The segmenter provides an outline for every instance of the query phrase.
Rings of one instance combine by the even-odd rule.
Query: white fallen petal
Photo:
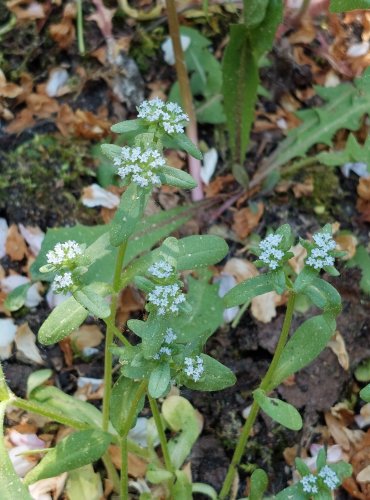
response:
[[[218,296],[222,297],[237,284],[235,277],[230,274],[225,273],[221,273],[221,275],[215,278],[214,282],[219,284]],[[239,306],[229,308],[225,309],[223,313],[223,318],[226,323],[230,323],[235,318],[239,311]]]
[[[64,486],[68,476],[68,472],[66,472],[58,476],[38,481],[29,486],[29,492],[33,500],[51,500],[59,498],[64,489]]]
[[[53,97],[58,96],[59,91],[67,81],[69,76],[67,71],[63,68],[55,68],[50,71],[49,78],[46,85],[46,93],[49,97]]]
[[[252,407],[252,405],[247,406],[242,412],[242,415],[244,419],[247,419],[251,411]]]
[[[347,56],[352,57],[360,57],[367,54],[369,52],[370,44],[368,41],[362,41],[364,42],[357,43],[350,46],[347,51]]]
[[[93,207],[102,206],[109,209],[112,209],[118,206],[120,199],[118,196],[104,189],[97,184],[93,184],[83,189],[81,200],[83,204],[88,207]]]
[[[212,148],[204,154],[203,157],[203,163],[201,169],[200,175],[202,180],[204,184],[208,185],[215,171],[217,165],[218,159],[218,154],[216,148]]]
[[[36,336],[32,331],[27,323],[24,323],[18,327],[15,337],[15,341],[17,350],[17,357],[22,360],[30,362],[41,365],[45,364],[45,363],[40,354],[40,352],[36,344]]]
[[[0,280],[0,284],[3,291],[8,294],[9,293],[19,286],[23,285],[30,282],[30,279],[25,276],[23,276],[18,274],[14,274],[6,277]]]
[[[175,63],[175,58],[172,41],[170,37],[167,37],[165,41],[162,43],[161,47],[164,54],[164,59],[166,63],[170,65],[174,65]],[[184,52],[185,52],[190,45],[191,41],[190,37],[189,37],[185,35],[181,35],[180,40],[181,38],[181,45]]]
[[[28,290],[26,295],[25,306],[29,308],[34,308],[38,306],[43,299],[41,295],[39,294],[38,289],[38,283],[34,283]]]
[[[87,377],[79,377],[77,381],[77,386],[78,388],[82,388],[86,386],[86,385],[90,385],[93,392],[96,392],[103,383],[103,379],[99,379]]]
[[[17,331],[17,327],[15,324],[13,319],[9,318],[10,319],[0,319],[0,347],[6,347],[12,343],[14,341],[16,332]]]
[[[19,224],[19,229],[21,234],[25,240],[34,256],[37,256],[41,248],[42,243],[45,236],[45,234],[39,227],[35,226],[36,227],[30,226],[24,226],[23,224]]]
[[[46,300],[51,310],[52,309],[53,309],[62,303],[66,300],[72,295],[69,291],[66,295],[60,294],[55,294],[52,289],[51,287],[50,287],[46,295]]]
[[[0,258],[3,258],[6,254],[5,244],[7,239],[8,230],[8,226],[7,222],[4,218],[0,218]]]
[[[26,445],[19,445],[21,446],[16,446],[8,451],[10,459],[17,475],[22,478],[37,464],[37,460],[33,460],[29,457],[24,456],[20,455],[20,453],[29,451],[29,447]]]
[[[147,447],[147,433],[148,419],[143,417],[139,417],[137,420],[136,424],[130,431],[128,435],[128,438],[136,442],[139,446],[143,447]]]
[[[36,449],[41,449],[45,447],[45,441],[41,440],[36,434],[31,434],[29,433],[23,434],[12,428],[9,431],[8,436],[10,440],[15,446],[26,445],[29,450]]]
[[[370,175],[368,170],[368,166],[366,163],[360,162],[357,162],[353,163],[347,163],[342,166],[341,169],[342,172],[345,177],[349,177],[351,171],[353,172],[360,177],[366,177]]]

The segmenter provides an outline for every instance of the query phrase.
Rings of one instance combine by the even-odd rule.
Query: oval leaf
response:
[[[263,469],[256,469],[251,476],[251,480],[249,500],[262,500],[265,492],[268,486],[268,477],[266,473]]]
[[[369,384],[363,388],[360,392],[360,396],[364,401],[369,403],[370,401],[370,384]]]
[[[99,295],[92,290],[87,287],[85,287],[80,290],[77,290],[74,294],[75,299],[83,306],[93,315],[99,318],[107,318],[110,314],[110,307],[108,303]]]
[[[121,376],[113,386],[112,391],[110,405],[110,418],[113,425],[117,431],[121,436],[126,425],[127,420],[129,416],[132,405],[138,393],[140,383],[131,379]],[[135,426],[137,416],[143,408],[145,397],[143,396],[138,404],[136,401],[136,416],[132,421],[131,427]]]
[[[24,304],[26,300],[27,293],[30,287],[31,287],[31,283],[26,283],[17,287],[8,294],[4,302],[4,306],[10,311],[15,311],[21,308]]]
[[[291,405],[278,399],[268,397],[263,390],[257,389],[253,394],[254,398],[264,412],[271,418],[278,423],[291,430],[300,430],[302,427],[302,419],[298,411]]]
[[[56,307],[42,325],[38,333],[38,339],[41,344],[48,345],[58,342],[64,338],[81,325],[88,315],[88,313],[85,308],[80,305],[73,297],[69,297],[68,299]]]
[[[164,395],[169,385],[171,376],[170,371],[170,367],[168,363],[163,363],[158,366],[151,372],[149,380],[148,389],[150,395],[154,398],[158,398]]]
[[[143,123],[141,119],[135,119],[133,120],[129,120],[121,122],[116,124],[111,127],[111,131],[115,133],[129,133],[139,131],[139,130],[144,128]]]
[[[268,274],[265,274],[250,278],[240,283],[233,288],[223,297],[224,307],[227,308],[233,307],[251,301],[255,297],[274,290],[274,283],[271,278]]]
[[[199,236],[195,235],[178,240],[179,246],[178,265],[177,267],[178,271],[188,270],[215,264],[222,260],[228,252],[228,246],[222,237],[207,235]]]
[[[188,378],[184,383],[188,388],[203,391],[215,391],[224,389],[235,384],[236,378],[233,372],[227,367],[208,355],[200,354],[201,357],[204,363],[204,371],[199,381],[196,382]]]
[[[197,187],[197,183],[191,175],[179,169],[174,168],[169,166],[162,166],[158,171],[158,175],[160,179],[162,184],[168,185],[185,189],[193,189]]]
[[[25,484],[28,485],[45,478],[54,477],[64,472],[72,470],[97,461],[106,451],[111,441],[111,437],[108,433],[98,430],[87,430],[74,433],[68,436],[56,445],[56,447],[50,450],[44,458],[40,461],[38,465],[27,474],[24,480]]]
[[[172,134],[171,137],[172,141],[177,148],[185,151],[195,158],[199,160],[203,158],[202,154],[199,150],[187,136],[186,134]]]

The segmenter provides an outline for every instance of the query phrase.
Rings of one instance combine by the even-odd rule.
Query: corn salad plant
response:
[[[166,147],[179,148],[200,159],[201,154],[183,132],[188,118],[177,104],[154,99],[139,106],[137,119],[120,123],[112,127],[113,132],[126,134],[128,144],[123,147],[112,144],[104,144],[101,149],[115,167],[124,189],[118,209],[111,223],[100,229],[95,241],[84,243],[81,228],[72,229],[77,238],[59,241],[47,236],[34,267],[34,275],[49,281],[54,292],[68,296],[51,313],[39,330],[38,341],[46,346],[59,342],[81,325],[89,315],[101,319],[106,325],[104,373],[104,397],[101,411],[88,403],[77,400],[52,386],[43,384],[50,374],[41,372],[29,380],[27,400],[13,395],[0,372],[0,407],[3,418],[7,404],[44,416],[75,430],[52,448],[44,451],[45,455],[22,481],[16,476],[1,440],[2,466],[0,480],[0,490],[4,500],[31,499],[27,486],[39,480],[77,469],[102,459],[108,475],[121,499],[129,499],[128,452],[133,452],[148,462],[147,480],[154,485],[160,485],[159,497],[189,500],[196,491],[221,500],[228,497],[250,433],[260,410],[285,427],[295,430],[301,429],[302,419],[294,407],[269,395],[282,381],[310,363],[325,347],[335,329],[335,319],[341,309],[341,300],[337,291],[319,276],[322,269],[333,276],[338,274],[334,266],[337,253],[329,224],[314,235],[312,241],[300,240],[307,251],[305,266],[297,276],[288,265],[295,238],[287,224],[268,234],[255,249],[258,264],[265,272],[236,286],[222,299],[218,296],[218,285],[211,283],[212,274],[207,268],[221,261],[228,254],[228,246],[221,237],[206,235],[181,238],[167,237],[155,249],[149,250],[186,219],[183,211],[178,213],[177,224],[158,225],[159,219],[152,220],[151,233],[144,211],[153,191],[163,184],[191,190],[196,184],[190,175],[167,164],[162,150]],[[272,290],[287,296],[286,315],[273,360],[259,387],[253,393],[253,404],[239,440],[222,489],[218,495],[209,485],[198,483],[192,485],[182,466],[200,432],[195,410],[185,398],[168,394],[174,385],[200,391],[216,391],[232,386],[236,380],[231,370],[203,352],[206,342],[222,323],[223,309],[241,304]],[[318,457],[316,474],[312,472],[297,458],[297,468],[302,480],[277,495],[279,499],[331,499],[331,493],[351,471],[346,463],[327,465],[324,450]],[[133,345],[115,324],[119,295],[127,285],[134,285],[147,297],[143,319],[130,319],[126,325],[137,338]],[[308,319],[289,337],[296,298],[302,294],[322,312]],[[147,400],[153,416],[147,432],[147,447],[138,445],[130,434]],[[267,475],[262,469],[258,469],[252,474],[250,500],[262,498],[267,487]],[[107,451],[111,443],[120,446],[122,464],[120,478]],[[23,289],[8,296],[8,308],[15,310],[22,302]],[[120,372],[113,384],[113,361]],[[140,499],[153,498],[152,493],[142,492]],[[161,458],[155,451],[159,442],[161,449]],[[158,398],[165,398],[160,410]]]

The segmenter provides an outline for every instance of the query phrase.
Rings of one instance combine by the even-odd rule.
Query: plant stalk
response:
[[[78,47],[80,55],[84,55],[85,53],[84,33],[83,30],[83,19],[82,4],[82,0],[77,0],[77,29]]]
[[[240,436],[230,465],[222,488],[219,496],[219,500],[224,500],[228,497],[236,472],[241,460],[251,431],[259,412],[260,407],[256,401],[254,401],[247,419]],[[292,321],[294,310],[295,296],[294,292],[290,291],[289,296],[286,313],[278,343],[271,363],[259,387],[261,389],[265,391],[269,389],[271,383],[285,345],[287,341]]]
[[[113,292],[110,310],[111,312],[107,322],[105,345],[104,377],[104,387],[103,410],[103,420],[102,427],[104,431],[108,431],[109,423],[109,416],[110,402],[112,383],[112,354],[110,348],[113,341],[115,330],[115,321],[117,309],[118,299],[120,288],[120,278],[127,246],[127,242],[123,242],[118,249],[113,279]]]
[[[150,406],[159,436],[163,457],[165,465],[167,471],[171,473],[174,479],[175,469],[171,461],[167,441],[164,430],[158,406],[156,400],[148,394]],[[171,498],[173,497],[173,478],[168,483],[168,485],[170,490]]]
[[[169,31],[172,42],[175,58],[175,66],[178,80],[181,99],[184,109],[189,118],[189,122],[186,131],[189,138],[196,146],[198,142],[197,124],[188,74],[185,62],[184,55],[181,44],[180,30],[178,17],[176,7],[175,0],[166,0],[166,3]],[[204,198],[200,173],[201,168],[200,161],[188,155],[189,172],[199,185],[191,191],[193,201],[198,201]]]

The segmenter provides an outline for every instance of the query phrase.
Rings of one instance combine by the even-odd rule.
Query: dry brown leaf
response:
[[[41,4],[35,1],[15,0],[9,0],[6,4],[7,8],[15,15],[18,21],[30,21],[40,19],[44,19],[45,15],[44,5]]]
[[[226,264],[223,270],[224,273],[232,275],[238,283],[245,280],[258,275],[259,273],[255,265],[245,259],[235,258],[231,258]]]
[[[275,291],[273,291],[258,296],[253,298],[251,304],[251,312],[254,317],[259,321],[265,323],[269,323],[276,315],[276,302],[279,297]]]
[[[50,35],[53,40],[56,41],[61,49],[66,49],[71,46],[75,39],[75,30],[74,19],[76,15],[76,7],[74,3],[69,3],[64,7],[63,17],[60,23],[50,25]]]
[[[5,246],[6,252],[9,256],[11,260],[16,261],[21,261],[27,254],[27,247],[25,241],[21,235],[16,224],[12,224],[8,231],[7,238]]]
[[[40,365],[44,365],[45,363],[40,354],[40,352],[36,344],[36,337],[30,328],[27,322],[19,326],[16,333],[15,338],[15,342],[17,350],[16,355],[17,359],[28,362],[30,361],[36,364]]]
[[[146,472],[147,468],[147,463],[135,455],[129,452],[128,455],[128,474],[132,477],[138,478],[141,477],[145,477]],[[108,449],[110,456],[115,467],[119,470],[121,469],[121,452],[119,447],[115,445],[110,445]]]
[[[305,179],[303,183],[296,183],[292,186],[292,190],[296,199],[298,199],[304,197],[308,197],[312,195],[314,190],[314,184],[313,177],[311,176]]]
[[[101,331],[97,325],[82,325],[79,329],[72,332],[70,336],[73,347],[74,346],[80,351],[87,347],[96,347],[100,344],[104,337]]]
[[[346,252],[346,255],[341,259],[345,260],[348,260],[354,257],[358,243],[358,241],[356,237],[352,234],[342,234],[334,237],[335,240],[337,245],[337,250]]]
[[[307,255],[307,251],[306,250],[301,244],[298,244],[293,247],[292,247],[290,251],[295,255],[288,262],[291,267],[296,274],[299,274],[302,270],[304,266],[304,262]]]
[[[337,357],[339,363],[344,370],[348,371],[349,367],[349,358],[348,353],[346,349],[345,342],[342,336],[339,331],[336,331],[334,335],[329,342],[328,346],[334,353]]]
[[[8,83],[2,70],[0,68],[0,95],[1,97],[10,98],[14,98],[18,96],[22,93],[22,87],[19,86],[13,83]]]
[[[69,336],[59,341],[59,346],[62,352],[63,352],[65,364],[68,366],[66,367],[71,367],[73,364],[73,350],[71,344],[71,340]]]
[[[234,223],[232,226],[232,228],[240,239],[246,238],[257,226],[263,214],[264,210],[264,206],[262,202],[259,202],[255,210],[248,207],[246,207],[234,213]]]
[[[5,129],[7,133],[12,134],[16,134],[20,133],[24,130],[32,127],[36,123],[33,117],[33,113],[28,108],[24,108],[24,109],[20,111],[7,127]]]
[[[366,176],[368,177],[361,177],[358,184],[357,188],[357,192],[360,198],[366,201],[370,201],[370,176]]]
[[[54,99],[44,94],[38,93],[32,93],[27,96],[26,101],[28,108],[33,114],[36,118],[49,118],[53,114],[58,112],[59,108],[58,102]]]
[[[127,286],[120,296],[117,311],[117,322],[120,329],[122,329],[126,323],[130,316],[131,312],[137,311],[141,311],[144,306],[144,301],[142,297],[136,289]]]
[[[219,176],[214,180],[210,182],[211,183],[206,186],[204,186],[204,190],[207,198],[213,197],[214,196],[221,192],[228,186],[235,183],[235,179],[233,175],[232,174],[228,174],[224,176]]]

